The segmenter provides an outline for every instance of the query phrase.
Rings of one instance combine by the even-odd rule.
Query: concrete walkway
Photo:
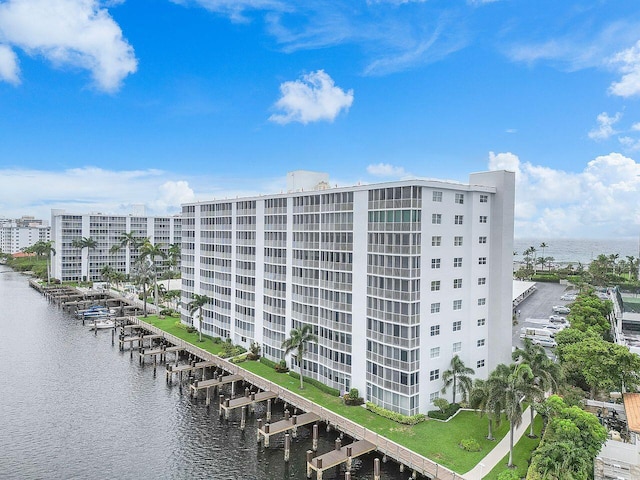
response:
[[[492,470],[509,452],[509,431],[504,438],[471,470],[463,475],[465,480],[480,480]],[[514,447],[521,437],[528,431],[530,424],[530,406],[523,413],[521,425],[515,429],[514,434]]]

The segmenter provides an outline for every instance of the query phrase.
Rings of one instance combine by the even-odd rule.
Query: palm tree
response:
[[[457,354],[452,359],[450,364],[451,368],[443,372],[442,377],[444,384],[442,389],[442,393],[445,393],[449,386],[452,386],[453,395],[453,399],[452,403],[456,404],[456,392],[459,391],[462,395],[464,401],[468,392],[470,392],[472,387],[472,378],[468,375],[472,375],[476,372],[472,368],[466,367]]]
[[[153,244],[147,239],[140,248],[140,259],[143,260],[149,258],[153,266],[154,276],[154,301],[157,309],[159,307],[158,300],[157,271],[157,264],[156,257],[166,258],[166,254],[162,248],[162,244]]]
[[[305,351],[305,344],[311,342],[318,343],[318,338],[313,332],[311,325],[305,324],[300,329],[294,328],[290,331],[290,335],[282,344],[285,356],[291,352],[297,349],[297,360],[300,370],[300,389],[304,389],[303,380],[303,358]]]
[[[153,269],[149,262],[143,260],[139,260],[134,265],[132,275],[133,281],[138,285],[142,286],[143,298],[143,307],[144,317],[147,318],[147,286],[150,285],[154,278]]]
[[[547,244],[544,242],[542,242],[539,246],[542,250],[542,257],[544,257],[544,253],[546,248],[548,248],[548,244]]]
[[[499,365],[496,369],[496,381],[503,393],[502,401],[505,414],[510,424],[510,449],[508,465],[509,468],[513,467],[514,430],[522,423],[522,399],[524,398],[527,385],[531,383],[533,376],[531,369],[525,362],[519,364],[512,364],[509,368],[505,365]]]
[[[634,256],[632,255],[633,256],[628,256],[626,257],[628,262],[629,274],[629,281],[633,281],[634,279],[632,276],[632,270],[634,269],[635,261],[636,260]]]
[[[169,260],[170,269],[172,270],[176,267],[181,255],[181,246],[178,242],[173,244],[170,244],[167,252],[167,256]]]
[[[47,283],[50,284],[51,267],[50,263],[51,257],[56,255],[56,251],[53,246],[53,241],[46,241],[38,240],[29,250],[34,253],[39,257],[46,256],[47,279]]]
[[[192,300],[188,305],[190,315],[193,315],[194,312],[198,311],[199,325],[198,332],[199,330],[199,341],[202,342],[202,325],[203,313],[202,315],[204,305],[210,302],[211,299],[205,295],[194,294]]]
[[[512,355],[513,360],[519,363],[527,364],[531,369],[533,376],[531,384],[526,390],[525,394],[531,405],[531,420],[529,438],[535,438],[533,421],[534,417],[534,402],[541,402],[544,398],[544,394],[550,390],[555,393],[558,388],[558,383],[560,376],[560,370],[559,365],[547,357],[545,350],[542,346],[536,345],[529,339],[524,339],[524,348],[516,348]]]
[[[81,255],[84,248],[87,248],[87,270],[86,281],[88,282],[90,281],[89,274],[89,253],[91,249],[95,249],[97,245],[97,241],[91,237],[83,237],[80,239],[76,239],[72,241],[72,246],[81,249]]]
[[[132,249],[137,249],[142,245],[143,241],[136,236],[136,232],[130,232],[128,233],[122,233],[119,238],[119,244],[113,245],[110,249],[110,254],[115,254],[123,248],[127,249],[126,250],[126,260],[128,264],[130,257]]]
[[[110,265],[106,264],[102,267],[102,268],[100,272],[102,277],[109,285],[110,287],[110,284],[114,277],[115,271]]]
[[[480,411],[480,416],[486,413],[488,418],[488,434],[486,438],[491,441],[495,439],[492,432],[494,423],[497,428],[501,422],[502,401],[501,403],[502,393],[503,393],[498,382],[490,376],[488,380],[476,379],[470,394],[470,407]]]

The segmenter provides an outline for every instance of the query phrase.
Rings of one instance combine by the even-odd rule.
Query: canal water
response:
[[[94,333],[70,315],[63,312],[30,287],[26,277],[0,265],[0,479],[184,479],[245,480],[306,479],[305,452],[311,448],[310,427],[300,427],[298,438],[292,440],[291,460],[287,465],[283,460],[284,435],[273,437],[267,450],[256,442],[256,419],[264,415],[264,406],[248,418],[245,431],[240,431],[240,412],[234,412],[228,420],[220,419],[216,408],[206,409],[203,398],[198,401],[190,399],[186,388],[182,395],[177,385],[167,386],[163,370],[154,378],[152,365],[140,366],[137,358],[111,345],[111,332],[107,330]],[[354,461],[353,480],[373,479],[373,453]],[[408,473],[399,473],[399,465],[389,462],[382,465],[382,478],[386,480],[408,479]],[[338,432],[320,429],[319,454],[332,449]],[[344,479],[344,472],[336,468],[325,472],[323,479]],[[274,421],[283,415],[282,405],[279,401],[274,407]]]

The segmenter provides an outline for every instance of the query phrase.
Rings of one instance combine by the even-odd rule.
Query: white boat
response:
[[[88,323],[88,326],[92,329],[105,329],[114,328],[115,326],[115,321],[110,319],[103,319],[97,320],[94,322]]]

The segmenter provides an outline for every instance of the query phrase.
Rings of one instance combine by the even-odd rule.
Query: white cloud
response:
[[[517,132],[518,130],[514,128],[510,128],[504,131],[507,133],[512,134],[518,133]]]
[[[246,11],[259,10],[279,11],[288,9],[284,2],[279,0],[171,0],[173,3],[181,5],[198,4],[207,10],[216,13],[228,16],[232,21],[242,23],[250,21],[245,14]]]
[[[89,71],[97,88],[104,91],[112,92],[117,90],[126,76],[137,71],[137,62],[133,49],[122,36],[122,31],[99,0],[8,0],[0,4],[0,42],[22,50],[32,56],[42,56],[58,68],[71,67],[84,69]]]
[[[627,136],[618,137],[620,144],[624,147],[626,151],[634,152],[640,150],[640,140]]]
[[[194,192],[187,181],[182,180],[180,181],[168,181],[162,184],[158,189],[158,196],[155,201],[151,202],[153,207],[158,210],[165,211],[185,203],[195,202],[195,196]]]
[[[631,130],[636,131],[640,131],[640,121],[639,123],[635,123],[631,126]]]
[[[620,81],[612,83],[609,89],[610,94],[625,97],[630,97],[640,94],[640,40],[635,45],[614,55],[610,62],[614,65],[618,67],[619,71],[622,75]]]
[[[603,112],[597,116],[598,127],[591,130],[588,134],[589,138],[596,140],[603,140],[607,139],[618,132],[613,129],[613,125],[617,123],[621,119],[622,115],[619,111],[613,117],[609,116],[606,112]]]
[[[9,46],[0,44],[0,79],[12,84],[16,85],[20,83],[19,73],[20,71],[16,54]]]
[[[345,91],[336,86],[332,78],[322,70],[319,70],[303,76],[301,80],[283,82],[280,87],[282,96],[275,104],[276,109],[283,111],[283,114],[272,114],[268,120],[281,124],[286,124],[292,122],[308,123],[323,120],[332,122],[342,110],[348,111],[353,102],[354,97],[353,90]]]
[[[381,177],[397,177],[399,178],[407,175],[403,167],[395,166],[390,164],[382,163],[367,165],[367,173],[374,176]]]
[[[516,172],[516,236],[526,238],[554,237],[577,238],[609,238],[617,236],[636,236],[639,227],[638,208],[638,198],[640,194],[640,164],[618,152],[600,156],[589,162],[581,172],[566,172],[522,161],[513,153],[489,153],[489,170],[508,169]]]

